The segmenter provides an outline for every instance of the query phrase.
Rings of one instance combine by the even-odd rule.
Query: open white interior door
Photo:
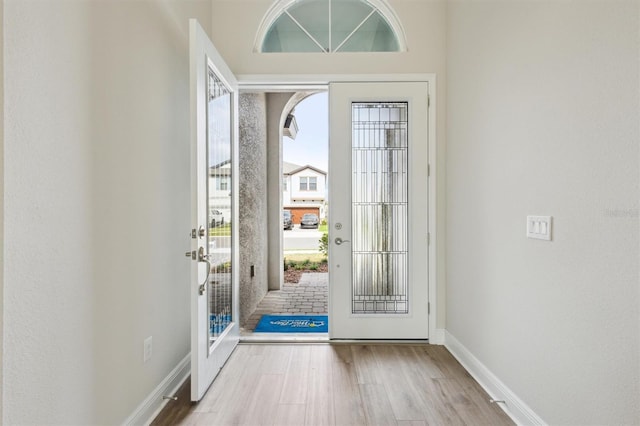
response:
[[[238,267],[238,236],[238,96],[237,81],[197,21],[192,19],[190,23],[191,159],[191,192],[192,240],[191,251],[186,254],[192,256],[191,283],[191,400],[196,401],[201,399],[239,341]]]
[[[428,82],[330,83],[330,141],[329,228],[330,308],[330,339],[428,339],[428,333],[428,228]]]

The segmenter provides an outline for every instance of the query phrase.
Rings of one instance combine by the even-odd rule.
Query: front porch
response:
[[[243,334],[249,334],[253,332],[262,315],[269,314],[328,314],[328,273],[321,272],[319,273],[303,273],[298,283],[284,283],[282,290],[277,290],[269,291],[258,305],[255,310],[241,326]]]

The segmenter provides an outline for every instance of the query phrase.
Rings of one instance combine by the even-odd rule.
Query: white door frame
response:
[[[436,106],[437,102],[436,87],[436,75],[432,73],[417,73],[415,74],[329,74],[307,75],[274,75],[242,74],[236,75],[239,91],[281,92],[319,90],[328,90],[329,82],[403,82],[412,81],[427,82],[429,87],[428,132],[429,183],[428,188],[428,228],[429,236],[428,259],[429,263],[428,278],[429,328],[429,341],[433,343],[442,343],[436,328],[437,320],[438,291],[437,272],[437,244],[438,240],[437,227],[437,193]]]

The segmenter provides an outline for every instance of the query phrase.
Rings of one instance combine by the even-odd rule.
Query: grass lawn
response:
[[[227,223],[220,226],[214,228],[210,228],[209,230],[209,234],[211,237],[218,236],[230,236],[231,234],[231,223]]]
[[[284,258],[287,262],[291,261],[296,262],[301,262],[307,260],[318,263],[324,261],[326,261],[326,257],[321,253],[294,253],[292,254],[284,254]]]

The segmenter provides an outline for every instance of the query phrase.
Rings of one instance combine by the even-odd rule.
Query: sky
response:
[[[294,113],[299,129],[295,141],[285,136],[283,139],[283,160],[292,163],[300,165],[311,165],[324,171],[328,171],[328,92],[323,92],[307,97],[296,106]]]

